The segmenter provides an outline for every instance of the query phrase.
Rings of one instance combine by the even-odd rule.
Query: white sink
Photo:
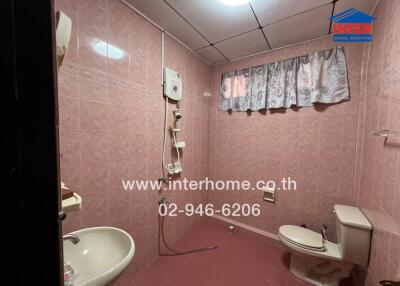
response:
[[[126,232],[120,229],[111,227],[94,227],[80,230],[71,233],[79,237],[80,241],[77,245],[68,240],[64,240],[64,262],[70,264],[74,271],[74,286],[104,286],[110,283],[123,272],[133,258],[135,251],[135,244],[131,236]]]

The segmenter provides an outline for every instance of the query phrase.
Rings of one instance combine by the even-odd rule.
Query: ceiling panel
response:
[[[239,34],[249,31],[258,27],[258,24],[249,5],[247,3],[239,6],[230,6],[223,4],[217,0],[165,0],[171,5],[211,42],[214,43]]]
[[[257,28],[256,30],[241,35],[224,41],[214,45],[230,60],[234,59],[253,54],[264,51],[270,50],[261,30]]]
[[[335,14],[342,12],[347,9],[352,8],[354,8],[369,14],[372,10],[375,4],[376,0],[362,0],[364,1],[356,0],[341,0],[336,3],[335,8]]]
[[[262,26],[275,22],[294,15],[320,6],[332,2],[331,0],[267,0],[251,0],[251,4]]]
[[[208,42],[187,23],[172,9],[162,0],[127,0],[130,4],[140,11],[155,22],[177,38],[188,46],[193,49],[197,49],[208,45]]]
[[[209,46],[207,47],[206,47],[196,51],[197,55],[198,54],[207,61],[211,64],[217,64],[226,61],[226,60],[223,55],[216,50],[213,46]]]
[[[247,3],[239,6],[227,6],[219,0],[126,0],[133,6],[188,46],[209,62],[214,64],[250,55],[268,50],[268,46],[262,33],[258,28],[258,19],[272,49],[323,36],[328,34],[330,22],[329,18],[332,12],[332,0],[250,0],[251,6]],[[369,14],[377,0],[337,0],[334,13],[338,13],[349,8],[356,8]],[[252,6],[257,18],[253,16]],[[209,46],[209,42],[214,43],[214,46]]]
[[[330,4],[295,16],[264,27],[264,31],[271,46],[271,48],[275,48],[303,41],[328,34],[330,23],[329,18],[331,15],[332,9],[332,5]]]

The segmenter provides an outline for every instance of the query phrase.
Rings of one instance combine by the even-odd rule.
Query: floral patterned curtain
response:
[[[307,55],[258,66],[225,73],[222,76],[220,102],[219,106],[221,110],[227,110],[240,111],[281,108],[289,108],[293,105],[301,107],[310,106],[314,103],[335,103],[350,99],[345,55],[342,47],[336,47],[331,49],[323,51],[318,51]]]

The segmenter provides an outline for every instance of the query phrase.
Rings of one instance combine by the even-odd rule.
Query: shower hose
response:
[[[166,241],[164,231],[164,225],[165,217],[159,214],[159,254],[162,256],[176,256],[212,250],[217,248],[217,246],[213,246],[202,248],[185,251],[177,251],[170,247]],[[164,158],[165,154],[165,148],[167,136],[167,130],[168,108],[168,99],[169,98],[165,97],[165,107],[164,130],[164,134],[162,150],[162,160],[163,172],[169,169],[165,162]],[[165,248],[172,253],[162,253],[161,248],[161,242],[165,247]],[[167,207],[165,200],[158,203],[164,207]],[[168,180],[164,173],[162,181],[166,182]],[[178,161],[179,159],[179,150],[177,150],[178,154]]]
[[[166,241],[164,233],[164,223],[165,217],[160,215],[159,216],[159,252],[160,256],[174,256],[185,255],[193,253],[206,251],[213,250],[219,248],[216,246],[212,246],[184,251],[178,251],[169,246],[167,242]],[[161,250],[161,241],[167,250],[168,249],[171,253],[163,253]]]

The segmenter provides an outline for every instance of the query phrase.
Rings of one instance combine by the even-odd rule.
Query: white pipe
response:
[[[370,15],[373,15],[374,14],[377,7],[380,1],[381,0],[377,0],[374,5],[371,11]]]
[[[162,31],[164,29],[156,23],[154,21],[149,18],[144,14],[125,0],[120,0],[120,2],[124,4],[133,10],[138,14],[144,18],[149,22]]]
[[[214,214],[212,217],[213,218],[224,222],[233,225],[235,225],[241,228],[254,233],[279,241],[279,239],[278,235],[274,234],[258,228],[245,224],[233,219],[219,215]]]
[[[189,47],[184,43],[178,39],[173,35],[152,20],[143,13],[129,3],[125,0],[118,0],[122,3],[131,9],[142,17],[161,31],[163,32],[180,44],[187,49],[192,53],[198,58],[202,60],[204,62],[209,65],[211,65],[210,63],[198,55],[194,50]]]
[[[164,124],[163,142],[162,147],[162,160],[163,170],[164,176],[163,174],[164,180],[166,177],[164,172],[164,168],[168,171],[167,176],[168,176],[169,171],[168,167],[165,163],[165,149],[166,145],[167,135],[168,123],[167,125],[168,119],[168,97],[163,95],[164,96],[165,104],[165,108],[164,113],[165,111]],[[161,33],[161,82],[162,92],[163,94],[164,86],[164,64],[165,36],[165,32],[162,28]]]
[[[164,87],[164,57],[165,39],[165,33],[163,29],[161,32],[161,86]]]

